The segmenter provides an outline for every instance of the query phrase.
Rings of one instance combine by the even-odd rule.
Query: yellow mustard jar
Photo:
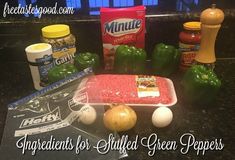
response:
[[[76,40],[74,36],[70,33],[70,29],[68,25],[62,24],[56,24],[54,25],[50,25],[45,27],[41,29],[42,33],[42,42],[51,44],[52,45],[53,57],[55,65],[60,65],[66,63],[73,63],[73,60],[76,52],[76,48],[75,44]]]

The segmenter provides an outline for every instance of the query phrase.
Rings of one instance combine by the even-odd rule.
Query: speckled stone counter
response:
[[[148,157],[148,149],[141,147],[135,151],[128,152],[129,157],[123,159],[137,159],[141,160],[146,159],[156,159],[160,160],[179,159],[183,160],[186,159],[200,160],[198,159],[230,160],[235,159],[235,145],[234,147],[235,139],[235,115],[235,72],[234,68],[235,64],[235,59],[219,59],[216,64],[216,72],[222,80],[222,87],[217,99],[216,99],[214,103],[209,106],[193,106],[184,102],[181,92],[180,82],[182,74],[178,73],[171,77],[175,85],[178,100],[177,104],[171,107],[174,115],[174,119],[170,126],[160,129],[154,127],[151,122],[151,115],[155,108],[149,107],[135,107],[138,118],[137,125],[131,130],[127,132],[121,133],[121,135],[129,135],[130,140],[133,140],[137,134],[140,137],[148,136],[153,133],[156,133],[161,140],[172,140],[179,141],[180,136],[185,133],[190,133],[194,135],[197,140],[208,140],[221,139],[225,146],[222,151],[207,151],[204,156],[201,155],[197,156],[195,150],[190,150],[188,154],[182,155],[178,149],[174,151],[159,151],[158,149],[153,157]],[[21,62],[3,62],[0,64],[1,70],[0,88],[1,92],[0,125],[0,136],[2,136],[5,123],[5,119],[7,112],[7,104],[21,98],[34,92],[30,71],[27,63]]]

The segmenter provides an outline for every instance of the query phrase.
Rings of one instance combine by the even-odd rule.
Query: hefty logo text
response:
[[[57,108],[52,111],[46,114],[35,117],[24,119],[21,124],[19,128],[23,128],[32,126],[44,124],[56,121],[61,119],[60,111],[59,108]]]
[[[104,34],[106,34],[106,33],[115,37],[118,37],[123,35],[132,33],[136,33],[140,30],[142,25],[142,21],[139,19],[122,18],[121,19],[117,19],[110,22],[108,22],[104,24]]]

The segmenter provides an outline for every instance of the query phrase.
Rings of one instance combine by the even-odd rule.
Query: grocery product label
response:
[[[36,67],[37,65],[40,77],[40,86],[45,87],[48,83],[48,72],[52,67],[53,69],[54,64],[52,63],[53,61],[53,59],[51,55],[46,55],[41,58],[35,59],[36,63],[35,64]],[[30,65],[35,65],[31,63]]]
[[[193,45],[182,43],[180,41],[179,45],[179,48],[182,53],[181,58],[181,68],[182,66],[187,67],[191,66],[199,49],[200,45]]]
[[[79,116],[79,112],[78,111],[76,112],[74,111],[70,113],[66,118],[62,120],[58,118],[59,121],[55,123],[53,123],[46,125],[35,127],[30,128],[26,129],[16,130],[14,136],[17,137],[27,135],[33,135],[48,132],[54,130],[60,129],[71,125]],[[38,119],[30,118],[33,122],[41,121],[44,119]],[[24,119],[21,124],[24,122],[25,124]],[[49,114],[48,116],[50,116]],[[55,114],[54,116],[56,116]],[[44,122],[43,124],[45,124]]]
[[[138,7],[122,8],[115,8],[117,9],[111,8],[101,8],[100,13],[101,11],[101,27],[102,31],[103,49],[104,58],[105,66],[105,70],[112,70],[113,68],[114,59],[115,51],[118,46],[122,44],[125,44],[137,47],[138,48],[144,48],[145,38],[145,7],[143,6],[136,6]]]
[[[136,81],[137,87],[138,97],[156,97],[160,96],[159,89],[156,83],[156,78],[153,76],[139,75],[137,76],[136,77]]]
[[[48,39],[44,38],[43,40],[46,44],[47,43],[51,44],[53,53],[53,57],[55,65],[60,65],[66,63],[73,63],[73,60],[76,52],[75,39],[72,35],[69,35],[66,37],[54,39]]]
[[[60,50],[54,51],[53,49],[53,58],[55,59],[54,63],[55,61],[55,65],[60,65],[66,63],[73,63],[73,60],[75,56],[76,48],[74,47],[70,47],[72,48],[61,48]]]
[[[39,116],[23,119],[19,128],[24,128],[28,127],[35,126],[48,123],[57,121],[61,119],[60,111],[59,108],[58,108],[54,109],[54,110],[50,112]]]
[[[118,19],[117,19],[110,22],[105,23],[104,28],[105,26],[104,34],[108,34],[115,37],[119,37],[124,35],[127,34],[136,33],[141,29],[142,21],[141,19],[122,18]]]
[[[79,106],[72,100],[73,94],[70,90],[69,88],[59,92],[48,94],[48,95],[35,98],[25,104],[21,106],[21,105],[16,108],[19,110],[21,110],[21,112],[25,112],[36,113],[21,120],[20,124],[14,135],[16,137],[22,136],[26,134],[29,135],[33,135],[48,132],[53,130],[57,130],[72,125],[70,124],[79,117],[80,113],[81,106]]]

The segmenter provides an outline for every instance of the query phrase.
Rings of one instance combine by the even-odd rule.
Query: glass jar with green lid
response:
[[[57,24],[53,25],[50,25],[43,28],[42,29],[42,42],[51,44],[52,45],[53,57],[55,65],[60,65],[66,63],[73,63],[73,60],[76,52],[76,48],[75,43],[76,41],[74,36],[70,33],[70,29],[68,25],[62,24]]]

